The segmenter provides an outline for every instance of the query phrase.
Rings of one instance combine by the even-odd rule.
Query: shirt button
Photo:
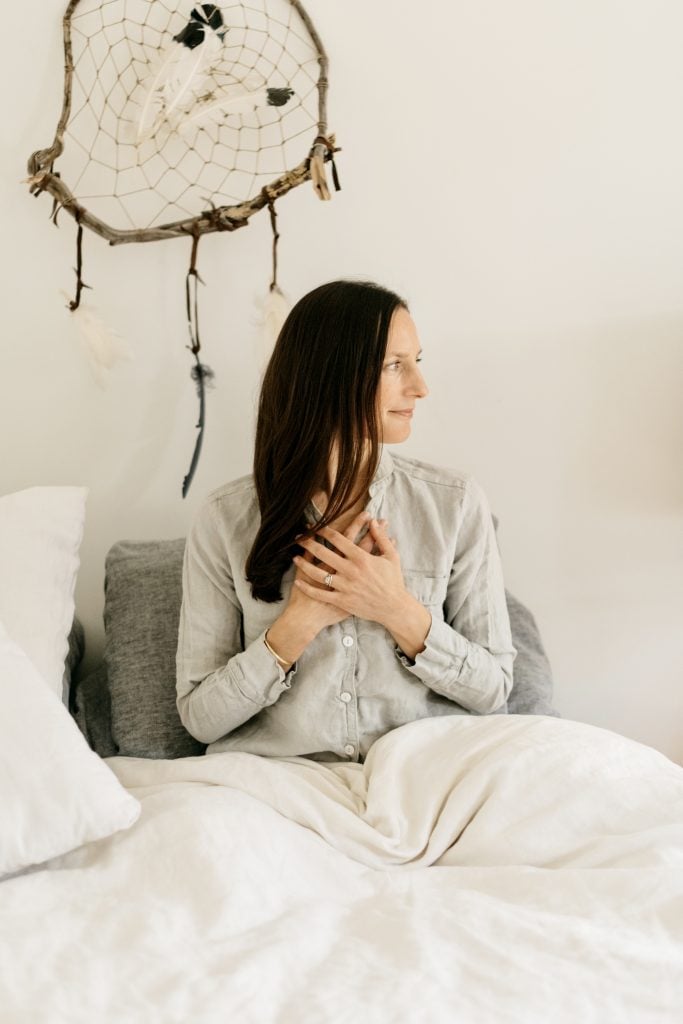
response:
[[[342,643],[345,647],[349,648],[354,645],[354,640],[352,636],[348,635],[344,635],[342,639]]]
[[[344,703],[348,704],[351,700],[352,698],[350,693],[348,692],[343,692],[340,694],[340,698]]]
[[[347,755],[353,755],[355,751],[354,745],[348,744],[344,746],[344,750]]]

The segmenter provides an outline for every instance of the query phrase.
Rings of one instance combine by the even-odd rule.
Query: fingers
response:
[[[294,581],[294,585],[304,592],[308,596],[323,603],[330,604],[337,604],[339,600],[339,594],[327,588],[321,588],[311,584],[297,577]]]
[[[338,549],[339,554],[312,538],[308,538],[304,541],[297,539],[303,549],[306,562],[311,562],[323,571],[319,573],[308,572],[309,577],[317,582],[323,581],[329,571],[338,572],[343,569],[344,563],[349,558],[357,562],[359,550],[361,552],[360,559],[366,555],[384,555],[388,557],[397,556],[395,539],[388,536],[387,529],[389,524],[387,519],[374,519],[370,520],[366,511],[359,513],[346,528],[343,533],[331,527],[323,527],[319,532],[319,536],[324,537]],[[368,522],[368,530],[358,543],[354,543],[359,531]],[[299,566],[302,570],[305,566],[299,562]]]
[[[379,550],[380,554],[391,558],[397,556],[398,552],[394,540],[387,535],[385,526],[386,520],[378,521],[373,519],[370,523],[370,532]]]
[[[299,542],[303,547],[322,563],[329,565],[331,570],[340,571],[348,560],[334,550],[323,545],[314,539],[310,538]],[[350,545],[355,553],[357,547],[344,539],[345,543]]]
[[[301,544],[302,535],[297,535],[296,540],[303,549],[303,554],[298,560],[295,556],[293,560],[303,572],[305,567],[301,559],[308,563],[314,564],[324,571],[316,578],[323,579],[329,571],[334,571],[332,566],[326,561],[319,558]],[[369,515],[366,511],[361,511],[344,531],[344,536],[354,544],[361,530],[368,523]],[[368,553],[375,553],[375,543],[371,534],[367,530],[363,538],[355,545]],[[382,520],[382,524],[387,524],[387,520]],[[330,550],[325,548],[326,554]],[[308,576],[314,576],[310,572]]]
[[[352,523],[348,526],[344,532],[344,536],[352,542],[355,542],[355,540],[363,526],[368,522],[369,517],[367,512],[363,511],[356,516]]]
[[[324,571],[323,576],[330,570],[338,572],[343,570],[345,561],[357,562],[366,554],[397,555],[395,540],[387,535],[388,520],[384,519],[378,520],[370,520],[368,530],[364,537],[356,544],[354,540],[363,524],[369,521],[367,513],[363,512],[358,515],[343,533],[328,527],[321,528],[318,534],[333,544],[334,548],[326,547],[314,538],[308,538],[298,541],[305,552],[306,562],[316,561]]]
[[[374,540],[370,532],[368,531],[357,545],[360,549],[370,554],[372,554],[375,548]]]
[[[333,588],[327,587],[325,581],[331,570],[333,578],[337,574],[326,566],[315,566],[310,562],[299,556],[295,556],[294,561],[303,574],[319,587],[321,586],[328,590]],[[342,578],[338,577],[338,580]],[[335,585],[334,589],[337,589]]]
[[[371,531],[368,528],[368,531],[357,546],[363,550],[370,554],[378,554],[379,552]],[[388,521],[385,519],[378,520],[385,530],[388,526]]]
[[[323,527],[317,532],[348,560],[358,562],[362,556],[359,553],[358,546],[348,539],[345,535],[330,527]],[[329,553],[329,548],[323,549]]]

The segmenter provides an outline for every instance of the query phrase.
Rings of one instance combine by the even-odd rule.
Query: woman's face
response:
[[[415,325],[409,313],[400,306],[395,312],[390,323],[386,354],[383,365],[378,396],[383,442],[388,444],[399,443],[407,439],[410,434],[412,417],[417,399],[425,397],[429,392],[418,364],[421,360],[421,348]]]

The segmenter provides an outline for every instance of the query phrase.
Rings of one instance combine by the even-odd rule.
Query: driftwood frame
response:
[[[322,200],[331,197],[325,179],[324,162],[332,159],[336,150],[333,136],[328,136],[327,117],[328,59],[320,38],[309,16],[299,0],[289,0],[306,27],[317,50],[320,73],[318,84],[318,134],[308,155],[301,163],[263,188],[257,196],[243,203],[213,208],[197,216],[147,229],[115,229],[93,214],[77,200],[65,182],[53,170],[54,161],[62,154],[64,136],[71,112],[72,82],[74,69],[71,30],[71,19],[81,0],[70,0],[63,18],[63,30],[65,69],[63,106],[53,142],[49,148],[36,151],[29,157],[28,166],[30,191],[35,196],[47,191],[54,200],[55,214],[62,209],[68,212],[81,227],[87,227],[113,245],[135,242],[152,242],[177,237],[195,237],[218,231],[233,231],[247,225],[251,216],[276,200],[307,180],[312,180],[317,194]]]

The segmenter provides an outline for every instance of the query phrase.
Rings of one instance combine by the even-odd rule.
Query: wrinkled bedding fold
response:
[[[370,867],[422,866],[443,863],[465,866],[624,867],[681,861],[683,770],[652,749],[605,730],[572,722],[534,716],[512,716],[457,720],[438,718],[415,722],[387,734],[373,746],[364,764],[315,762],[304,758],[264,758],[238,752],[172,761],[117,758],[109,762],[123,784],[140,796],[146,789],[176,781],[226,786],[246,793],[323,838],[338,851]]]
[[[442,718],[413,723],[381,738],[363,765],[318,763],[299,758],[269,760],[235,752],[169,761],[111,758],[107,764],[142,804],[141,817],[133,827],[0,884],[0,984],[3,1022],[178,1024],[234,1019],[259,1024],[394,1023],[541,1024],[678,1022],[683,998],[683,770],[655,751],[604,730],[552,718]]]

